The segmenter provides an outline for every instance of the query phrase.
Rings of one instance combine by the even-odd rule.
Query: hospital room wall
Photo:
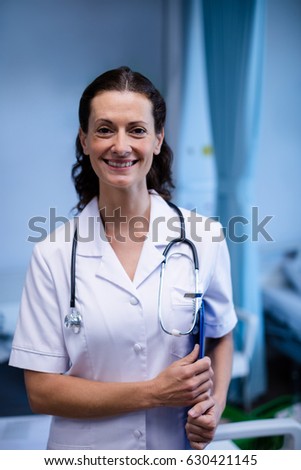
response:
[[[48,231],[56,221],[55,217],[70,217],[70,209],[76,204],[76,197],[71,180],[70,172],[74,159],[74,143],[78,125],[77,112],[79,98],[85,86],[97,75],[108,69],[123,65],[128,65],[150,77],[160,90],[163,86],[164,76],[163,14],[164,10],[164,0],[100,0],[42,0],[0,0],[0,45],[1,81],[0,93],[1,177],[0,194],[2,203],[0,247],[0,301],[12,301],[18,296],[33,245],[27,237],[39,238],[41,234],[30,229],[30,223]],[[49,207],[53,210],[51,227]]]
[[[164,42],[165,10],[168,0],[100,0],[43,0],[0,0],[0,52],[1,74],[0,100],[1,170],[2,178],[0,189],[2,208],[0,239],[0,300],[6,300],[18,293],[33,244],[27,241],[28,236],[36,237],[40,234],[31,231],[28,224],[33,217],[45,217],[49,222],[49,207],[55,208],[55,215],[68,217],[76,199],[70,176],[70,170],[74,157],[74,140],[77,129],[77,103],[84,86],[97,74],[108,68],[118,66],[125,62],[149,76],[162,89],[167,91],[165,69],[173,56],[172,79],[181,65],[175,50],[181,45],[178,34],[168,46]],[[301,145],[300,93],[301,71],[299,47],[301,42],[301,0],[266,0],[266,38],[261,126],[256,173],[256,188],[254,202],[259,208],[259,217],[274,216],[268,227],[275,244],[259,239],[262,252],[268,252],[273,247],[294,245],[301,237],[301,223],[299,203],[301,199],[300,171],[301,167],[300,151]],[[48,229],[48,222],[38,222],[39,227]],[[174,0],[173,12],[180,1]],[[174,103],[171,96],[169,107]]]

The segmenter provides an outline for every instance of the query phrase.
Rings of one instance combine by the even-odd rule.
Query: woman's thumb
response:
[[[199,344],[195,344],[195,345],[192,351],[182,359],[185,364],[191,364],[195,362],[199,357],[199,348],[200,348]]]

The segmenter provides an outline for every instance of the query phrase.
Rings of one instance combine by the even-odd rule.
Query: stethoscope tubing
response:
[[[77,242],[77,225],[75,228],[73,239],[71,257],[71,262],[70,283],[70,309],[75,308],[75,293],[76,295],[75,288],[76,268],[76,262]]]

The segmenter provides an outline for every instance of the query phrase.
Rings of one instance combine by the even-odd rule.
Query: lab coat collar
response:
[[[83,210],[78,217],[75,218],[75,222],[78,230],[78,234],[77,255],[82,256],[102,256],[107,242],[102,221],[99,214],[97,197],[94,197]]]
[[[150,190],[151,205],[149,233],[145,241],[137,268],[134,282],[132,283],[121,266],[107,241],[104,230],[104,227],[98,211],[98,201],[96,197],[88,203],[76,220],[78,227],[78,236],[77,255],[81,256],[102,257],[102,262],[97,271],[97,275],[107,279],[125,289],[132,291],[134,287],[138,287],[163,261],[162,251],[171,239],[175,238],[179,234],[176,228],[179,227],[178,218],[174,211],[159,195],[156,191]]]
[[[102,256],[106,248],[107,242],[103,224],[99,215],[97,198],[95,196],[87,205],[75,220],[78,227],[78,239],[77,254],[81,256]],[[147,240],[157,247],[162,246],[166,246],[171,239],[176,238],[179,234],[179,223],[177,214],[173,210],[156,191],[150,189],[151,201],[150,224]]]
[[[151,207],[149,232],[143,247],[135,275],[134,283],[137,288],[150,275],[160,266],[164,259],[163,252],[164,248],[172,239],[176,238],[180,233],[175,229],[180,226],[177,214],[175,214],[173,210],[156,191],[152,190],[150,191],[151,199]]]
[[[172,239],[177,238],[180,234],[180,225],[179,218],[177,214],[158,193],[154,190],[150,190],[151,198],[151,203],[150,224],[148,238],[155,246],[166,246]]]

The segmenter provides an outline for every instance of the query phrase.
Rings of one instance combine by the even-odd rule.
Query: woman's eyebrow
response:
[[[146,127],[149,126],[149,123],[142,120],[138,121],[135,121],[128,123],[129,128],[130,127],[135,126],[141,126],[141,125]]]
[[[108,119],[102,118],[96,119],[96,124],[101,123],[113,124],[113,122]]]
[[[149,124],[148,122],[141,120],[137,120],[139,121],[132,121],[126,124],[129,126],[138,125],[145,125],[145,126]],[[104,118],[100,118],[96,120],[96,124],[100,123],[104,123],[113,125],[114,123],[114,122],[108,119]]]

